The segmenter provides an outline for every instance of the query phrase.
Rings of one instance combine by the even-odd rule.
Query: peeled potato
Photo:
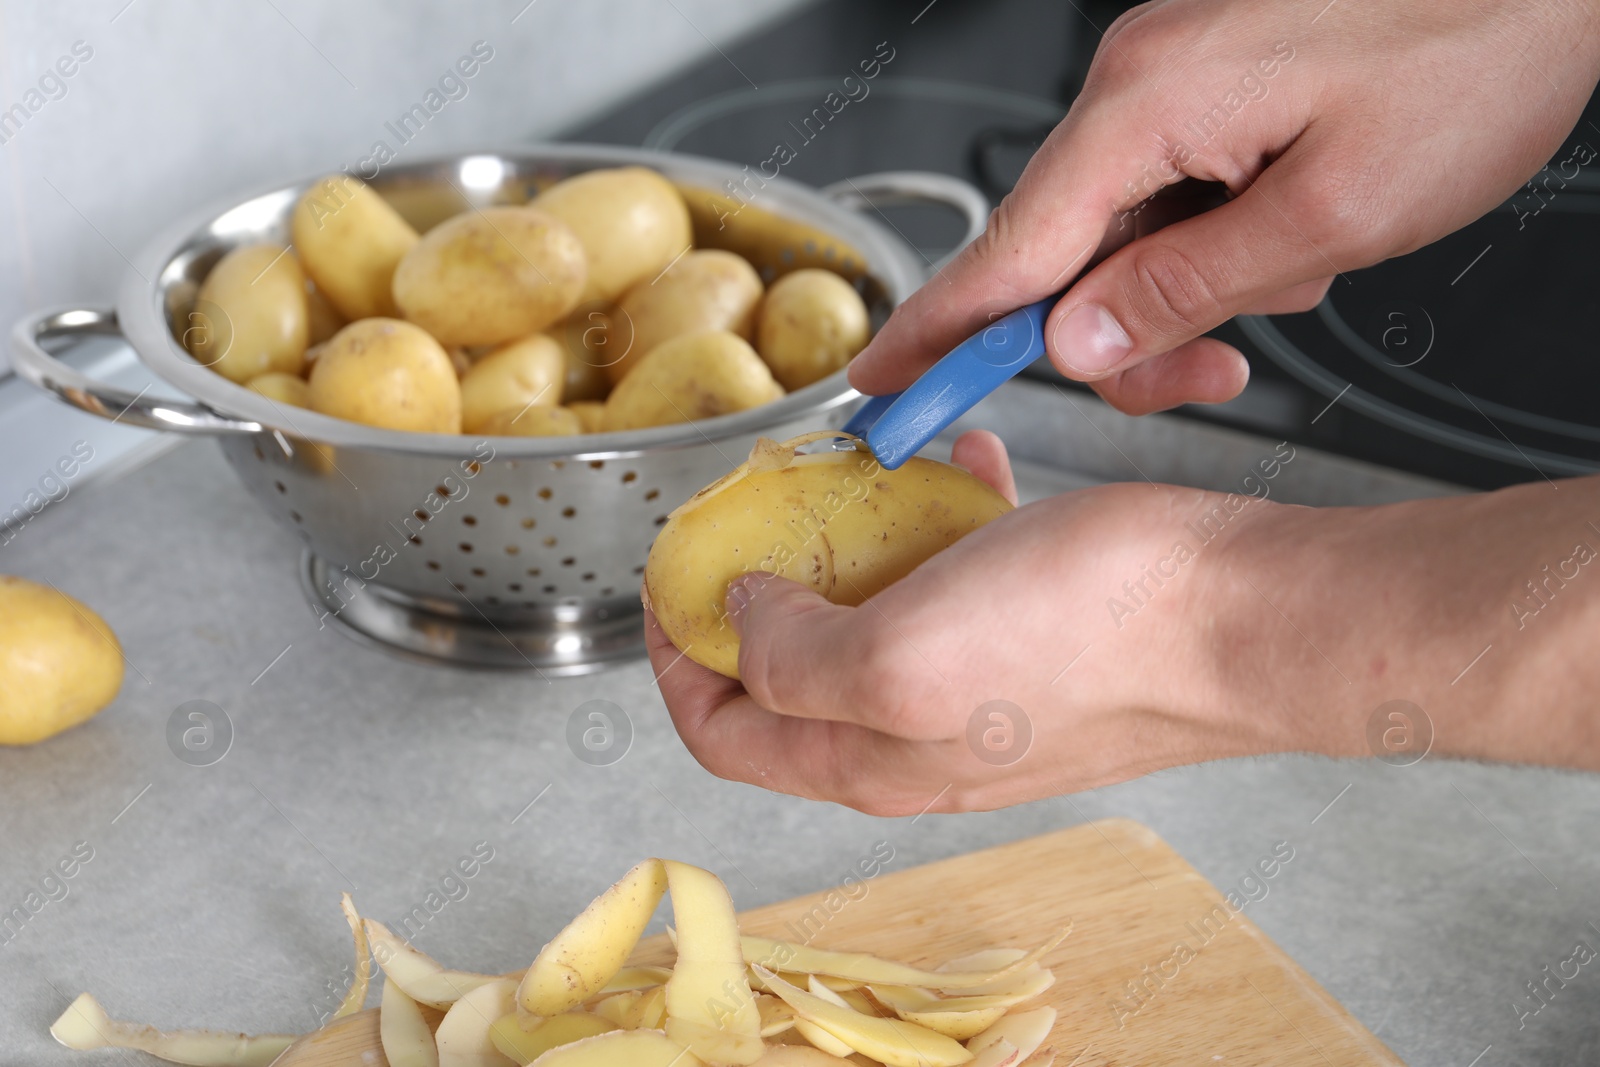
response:
[[[588,434],[604,432],[605,424],[605,405],[597,401],[578,401],[565,405],[578,419],[581,427],[581,432]]]
[[[554,406],[561,401],[561,387],[565,371],[565,357],[558,343],[541,333],[499,347],[472,364],[461,380],[462,412],[462,431],[468,433],[481,432],[491,416],[506,412],[513,415],[533,405]]]
[[[562,344],[567,361],[563,395],[568,400],[604,400],[610,391],[613,379],[606,368],[625,360],[634,351],[634,337],[630,322],[618,314],[616,307],[593,305],[581,308],[564,322],[548,331]]]
[[[484,421],[478,433],[491,436],[515,436],[530,437],[579,435],[584,432],[577,415],[567,408],[534,405],[519,413],[514,410],[497,412]]]
[[[781,446],[763,438],[746,462],[675,510],[653,544],[645,570],[645,596],[668,637],[693,660],[731,678],[738,678],[739,636],[728,623],[723,606],[729,582],[744,572],[762,570],[801,582],[836,604],[857,605],[906,575],[926,559],[1013,508],[995,489],[958,467],[914,457],[897,470],[887,471],[866,451],[794,454],[802,438]],[[624,386],[650,367],[648,360]]]
[[[310,389],[308,383],[302,378],[296,375],[279,372],[272,372],[253,377],[247,384],[247,388],[280,403],[303,408],[310,408]]]
[[[417,232],[376,192],[355,178],[339,173],[316,182],[297,202],[291,220],[293,242],[304,268],[331,304],[346,320],[397,315],[391,291],[391,280],[399,262],[418,240]]]
[[[323,414],[383,428],[428,433],[459,433],[461,428],[461,389],[449,357],[440,344],[419,327],[396,319],[373,318],[351,323],[326,343],[313,365],[309,384],[311,408]]]
[[[581,299],[611,302],[637,283],[654,277],[691,244],[691,227],[688,209],[676,188],[659,174],[644,167],[632,166],[586,172],[556,183],[532,201],[531,205],[566,222],[581,242],[590,268]]]
[[[525,206],[498,206],[464,212],[432,228],[402,259],[393,276],[393,298],[405,318],[420,325],[443,344],[470,345],[496,344],[536,333],[561,319],[576,306],[587,274],[583,245],[566,225],[549,214]]]
[[[606,402],[606,429],[612,431],[644,428],[703,419],[745,410],[778,399],[784,392],[748,343],[731,332],[716,331],[675,337],[656,348],[613,389]]]
[[[222,257],[205,278],[183,334],[185,344],[196,360],[240,384],[266,372],[300,373],[304,366],[308,335],[308,315],[304,274],[298,261],[279,244],[263,243],[238,247]]]
[[[47,585],[40,585],[20,578],[0,575],[0,745],[34,744],[89,719],[116,698],[124,673],[122,652],[114,633],[96,613],[75,599]]]
[[[803,269],[785,275],[773,284],[762,305],[756,347],[776,378],[787,390],[794,391],[820,380],[845,366],[870,340],[870,321],[866,305],[853,287],[840,276],[823,269]]]
[[[753,266],[736,254],[716,249],[688,252],[658,276],[633,286],[620,300],[617,311],[632,325],[633,345],[627,356],[604,367],[612,382],[620,381],[643,356],[661,343],[681,335],[724,329],[748,340],[752,338],[756,313],[764,289]]]

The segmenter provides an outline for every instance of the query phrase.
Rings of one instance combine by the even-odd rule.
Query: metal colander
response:
[[[42,311],[17,324],[12,363],[23,377],[81,409],[136,426],[218,437],[225,456],[254,498],[306,544],[301,580],[319,616],[347,632],[404,653],[462,665],[537,668],[551,674],[588,672],[643,652],[639,585],[649,545],[671,509],[742,460],[758,436],[784,437],[837,424],[856,395],[840,373],[758,409],[681,425],[573,438],[525,438],[414,434],[369,427],[274,403],[197,364],[180,342],[205,274],[228,249],[257,240],[289,241],[288,216],[309,180],[249,195],[195,215],[159,235],[130,265],[115,308]],[[972,187],[945,176],[908,173],[870,175],[819,191],[779,177],[754,190],[743,167],[690,157],[614,147],[555,145],[461,154],[386,169],[370,183],[421,231],[467,207],[523,202],[555,180],[589,169],[634,164],[656,168],[689,192],[699,245],[725,242],[750,256],[768,278],[800,264],[828,264],[854,280],[878,323],[924,279],[927,264],[902,238],[870,217],[876,205],[907,199],[941,202],[965,213],[972,233],[982,229],[988,205]],[[85,335],[125,336],[147,365],[194,401],[135,395],[83,376],[53,356]],[[732,190],[749,206],[733,214],[712,196]]]

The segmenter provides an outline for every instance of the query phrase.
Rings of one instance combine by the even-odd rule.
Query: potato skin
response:
[[[615,384],[650,351],[673,337],[712,330],[725,330],[751,341],[763,289],[759,275],[745,259],[731,252],[712,249],[687,252],[657,277],[645,280],[629,290],[618,303],[617,312],[631,324],[633,343],[626,357],[606,365],[605,372]]]
[[[247,384],[247,388],[277,402],[303,408],[310,408],[310,391],[308,383],[298,376],[279,372],[271,372],[252,378]]]
[[[299,200],[291,216],[292,240],[306,272],[335,309],[347,320],[379,316],[392,317],[397,314],[391,292],[391,279],[402,257],[419,241],[416,231],[380,196],[361,181],[339,173],[316,182]]]
[[[16,577],[0,575],[0,745],[24,745],[36,743],[87,720],[110,703],[120,690],[124,669],[121,647],[108,625],[91,608],[55,589]]]
[[[490,436],[518,436],[523,437],[574,436],[584,432],[578,416],[568,408],[539,405],[528,408],[520,413],[514,409],[497,412],[486,420],[480,432]]]
[[[183,339],[196,360],[240,384],[267,372],[300,373],[304,367],[309,328],[305,276],[298,261],[279,244],[262,243],[236,247],[220,259],[203,281]]]
[[[645,597],[668,637],[694,661],[737,680],[739,637],[725,618],[727,584],[741,574],[758,569],[803,583],[837,605],[857,605],[894,583],[939,551],[1013,508],[995,489],[958,467],[915,457],[893,472],[884,469],[868,451],[797,456],[783,466],[746,463],[675,510],[653,544],[645,570]]]
[[[457,377],[448,355],[435,339],[412,323],[386,318],[370,318],[347,325],[326,343],[313,365],[309,384],[312,409],[324,414],[382,428],[429,433],[459,433],[461,428],[461,394]]]
[[[569,225],[583,245],[590,269],[581,300],[613,302],[632,286],[655,276],[692,243],[689,211],[677,189],[661,175],[645,167],[630,166],[591,171],[559,181],[530,202],[531,206],[550,213]]]
[[[638,429],[715,417],[769,403],[784,393],[750,345],[736,335],[722,330],[681,336],[665,342],[647,355],[634,370],[615,387],[606,402],[605,426],[608,431]]]
[[[587,269],[582,245],[567,226],[549,214],[523,206],[501,206],[463,212],[431,229],[402,259],[393,276],[393,299],[403,315],[446,345],[481,345],[502,343],[542,331],[574,309],[584,284]]]
[[[783,276],[772,285],[763,303],[756,344],[759,352],[779,382],[792,392],[824,378],[845,366],[866,344],[871,335],[869,313],[860,296],[846,280],[828,270],[804,269]]]
[[[559,344],[547,335],[536,334],[501,346],[476,361],[461,379],[462,429],[465,433],[480,433],[491,416],[508,411],[513,415],[529,406],[554,406],[560,403],[566,359]]]

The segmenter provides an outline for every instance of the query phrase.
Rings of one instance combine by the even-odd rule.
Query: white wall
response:
[[[109,301],[125,262],[148,236],[186,209],[247,187],[359,161],[380,137],[398,144],[383,128],[427,92],[477,40],[493,48],[493,56],[399,157],[550,134],[712,50],[707,38],[721,44],[805,2],[798,0],[444,0],[144,0],[0,0],[0,114],[17,104],[38,106],[16,128],[17,111],[0,131],[0,301],[0,332],[27,310],[44,304]],[[75,41],[93,54],[63,80],[54,72],[58,59],[72,56]]]

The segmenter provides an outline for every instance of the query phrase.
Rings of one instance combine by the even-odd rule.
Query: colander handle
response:
[[[191,401],[136,394],[85,375],[53,356],[41,343],[46,338],[60,338],[70,345],[71,339],[93,336],[123,339],[115,310],[60,308],[33,313],[19,322],[12,332],[11,365],[19,376],[71,406],[106,419],[129,425],[181,433],[207,435],[260,433],[264,428],[260,423],[227,417],[204,405]]]
[[[935,271],[984,231],[990,212],[990,205],[984,194],[970,183],[952,176],[925,171],[885,171],[848,178],[821,188],[818,192],[836,203],[859,212],[877,207],[911,203],[928,203],[952,208],[965,219],[967,231],[954,252],[934,266]]]

